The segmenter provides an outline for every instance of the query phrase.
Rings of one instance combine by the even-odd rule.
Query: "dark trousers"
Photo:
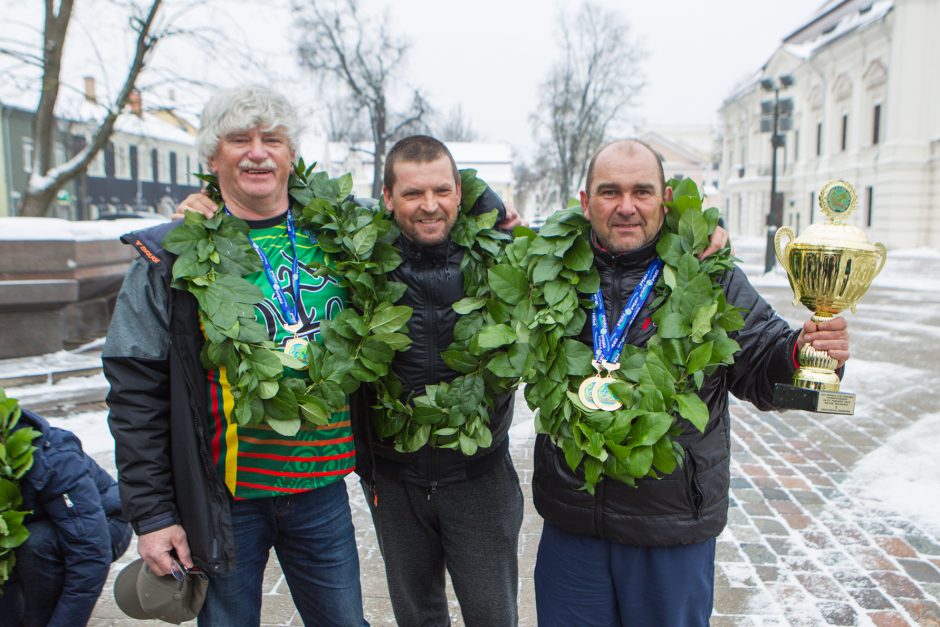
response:
[[[597,538],[567,533],[546,521],[541,537],[535,571],[535,583],[538,623],[540,627],[610,627],[619,626],[642,627],[707,627],[712,610],[714,581],[715,539],[695,544],[660,547],[644,547],[624,545]]]
[[[384,560],[391,600],[397,624],[403,627],[444,627],[450,624],[445,584],[445,569],[450,575],[465,625],[472,627],[515,626],[518,622],[517,600],[518,584],[518,539],[523,513],[523,499],[517,474],[507,451],[504,458],[490,471],[478,477],[437,488],[432,494],[427,488],[379,476],[375,476],[378,505],[374,505],[368,486],[364,485]]]
[[[0,601],[0,625],[31,627],[45,627],[49,622],[61,596],[66,575],[63,551],[55,526],[47,520],[38,520],[28,525],[30,535],[26,542],[16,550],[16,563],[12,577],[5,586]],[[128,522],[116,517],[109,517],[108,522],[111,539],[112,562],[124,554],[129,544],[133,532]]]

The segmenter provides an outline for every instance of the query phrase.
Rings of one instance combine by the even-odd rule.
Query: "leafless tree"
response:
[[[464,142],[471,142],[479,140],[479,136],[473,127],[470,119],[466,117],[460,104],[458,104],[450,110],[440,126],[439,137],[445,141]]]
[[[348,98],[338,99],[337,106],[365,112],[368,118],[374,150],[372,196],[377,197],[381,194],[383,161],[387,145],[397,137],[418,127],[429,110],[429,105],[418,90],[412,90],[407,103],[397,111],[390,99],[396,95],[393,91],[400,81],[408,46],[389,31],[387,14],[374,20],[359,12],[359,0],[302,0],[293,4],[300,39],[298,46],[302,65],[314,72],[324,84],[338,84],[347,90]]]
[[[194,16],[199,11],[209,12],[217,9],[205,0],[42,0],[42,23],[32,17],[32,9],[22,14],[28,16],[11,23],[20,33],[0,42],[0,80],[9,89],[21,89],[27,93],[39,92],[39,101],[33,122],[33,160],[20,214],[26,216],[46,215],[59,191],[73,179],[82,174],[89,164],[109,142],[120,114],[127,114],[126,108],[134,90],[151,92],[172,86],[173,91],[184,94],[185,103],[174,100],[174,108],[198,112],[204,101],[206,88],[213,88],[214,79],[229,80],[235,67],[241,77],[248,71],[270,77],[265,60],[257,58],[245,44],[246,36],[222,20],[206,25],[205,17]],[[117,74],[116,89],[107,86],[96,94],[96,113],[83,112],[82,119],[63,119],[60,105],[70,91],[73,96],[82,91],[63,69],[69,56],[86,54],[106,78]],[[198,77],[204,63],[181,69],[179,64],[155,62],[154,47],[174,38],[178,54],[183,46],[188,53],[227,61],[213,65],[212,78]],[[86,140],[75,155],[57,164],[54,150],[56,126],[76,122]],[[126,65],[121,65],[111,40],[116,36],[109,26],[101,26],[102,22],[117,23],[132,41]],[[226,0],[230,8],[233,3],[263,6],[261,0]],[[35,17],[40,17],[40,7],[36,6]]]
[[[62,59],[73,8],[74,0],[60,0],[57,8],[54,0],[44,0],[45,11],[42,38],[42,49],[34,54],[23,48],[4,50],[8,54],[12,53],[27,63],[38,64],[42,71],[40,98],[33,124],[33,142],[34,146],[32,170],[24,197],[21,216],[43,216],[59,191],[70,181],[83,172],[89,163],[106,144],[110,137],[117,119],[126,105],[149,53],[161,38],[167,35],[167,31],[155,28],[155,21],[163,0],[155,0],[144,6],[132,5],[136,10],[130,18],[130,28],[137,34],[133,57],[115,101],[104,118],[93,132],[91,138],[79,152],[64,163],[56,165],[54,161],[54,148],[56,124],[55,109],[61,86]]]
[[[584,178],[591,154],[603,144],[613,123],[619,120],[622,113],[632,105],[644,82],[641,64],[646,55],[641,45],[631,35],[630,26],[621,15],[588,1],[575,13],[564,12],[559,16],[558,35],[562,56],[552,68],[542,85],[539,110],[531,117],[536,134],[540,139],[540,153],[549,155],[545,176],[553,179],[558,189],[557,199],[563,207]]]

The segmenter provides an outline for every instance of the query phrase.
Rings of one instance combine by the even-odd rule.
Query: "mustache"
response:
[[[276,171],[278,168],[277,164],[272,158],[266,158],[263,162],[259,163],[253,161],[249,159],[244,159],[238,163],[238,167],[242,169],[262,169]]]

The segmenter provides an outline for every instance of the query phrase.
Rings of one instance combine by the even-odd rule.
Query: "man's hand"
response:
[[[520,215],[512,204],[506,201],[505,206],[506,211],[505,214],[505,218],[497,224],[497,229],[504,231],[511,231],[515,226],[524,225],[525,224]]]
[[[827,352],[829,356],[838,361],[837,369],[842,367],[849,358],[849,339],[846,318],[836,317],[819,325],[810,320],[805,322],[797,340],[798,350],[808,343],[818,350]]]
[[[717,226],[710,238],[708,247],[698,256],[698,260],[703,260],[726,246],[729,241],[729,233],[722,226]]]
[[[212,218],[218,210],[218,205],[202,192],[191,194],[180,203],[175,212],[171,217],[172,221],[184,218],[185,211],[190,210],[201,214],[207,218]]]
[[[175,553],[176,559],[187,569],[192,568],[193,564],[185,532],[181,525],[172,526],[139,536],[137,548],[139,554],[156,575],[161,576],[170,574],[172,559],[171,551]]]

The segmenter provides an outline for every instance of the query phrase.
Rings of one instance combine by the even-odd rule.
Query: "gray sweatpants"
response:
[[[466,627],[515,626],[518,622],[517,600],[518,584],[518,538],[523,515],[523,499],[517,475],[507,450],[504,458],[489,472],[481,476],[437,489],[431,495],[426,488],[375,475],[378,506],[374,505],[368,486],[364,485],[385,564],[391,601],[397,623],[402,627],[447,627],[450,623],[445,586],[445,569],[449,572]]]

